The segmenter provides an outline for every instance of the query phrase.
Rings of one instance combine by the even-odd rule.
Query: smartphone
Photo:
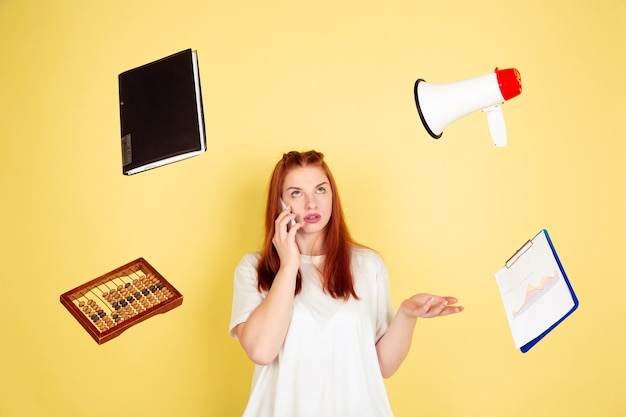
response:
[[[288,207],[285,202],[281,199],[280,200],[282,209],[284,210],[288,208]],[[295,219],[292,219],[289,224],[288,227],[288,231],[290,227],[296,224],[296,223]]]

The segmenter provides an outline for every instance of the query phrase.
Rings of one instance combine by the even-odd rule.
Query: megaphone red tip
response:
[[[518,70],[514,68],[499,70],[497,67],[495,70],[500,91],[505,101],[510,99],[520,94],[522,89],[521,76]]]

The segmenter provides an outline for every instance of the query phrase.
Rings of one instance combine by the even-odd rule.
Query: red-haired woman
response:
[[[395,315],[391,304],[387,268],[378,253],[353,241],[346,225],[334,179],[320,152],[287,152],[276,165],[270,181],[265,220],[265,242],[261,252],[246,254],[236,268],[230,334],[237,338],[250,359],[256,364],[251,391],[244,416],[317,417],[383,417],[392,415],[383,379],[393,375],[408,353],[417,317],[442,316],[462,311],[455,298],[423,294],[414,295],[403,302]]]

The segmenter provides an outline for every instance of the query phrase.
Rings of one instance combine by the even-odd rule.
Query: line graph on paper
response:
[[[514,319],[516,318],[531,308],[535,302],[539,301],[543,295],[550,291],[559,281],[562,278],[558,269],[559,268],[555,268],[554,273],[550,275],[546,275],[542,276],[538,285],[530,283],[527,284],[522,303],[510,312]]]

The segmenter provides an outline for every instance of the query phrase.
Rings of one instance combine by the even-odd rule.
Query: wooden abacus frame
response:
[[[73,289],[59,296],[61,302],[98,344],[104,343],[116,337],[129,328],[157,314],[161,314],[181,305],[184,297],[154,268],[144,258],[139,258]]]

